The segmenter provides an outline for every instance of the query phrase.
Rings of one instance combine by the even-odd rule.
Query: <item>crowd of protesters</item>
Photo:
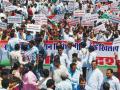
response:
[[[120,38],[120,1],[118,0],[60,0],[0,0],[0,23],[7,23],[7,29],[0,28],[0,40],[4,40],[8,41],[6,49],[9,54],[10,66],[9,68],[3,67],[0,71],[0,90],[120,90],[120,84],[119,80],[120,74],[120,50],[118,50],[118,53],[115,53],[115,58],[118,69],[118,78],[114,75],[114,71],[110,68],[106,70],[106,75],[104,75],[102,71],[98,68],[97,62],[96,60],[97,54],[94,47],[90,43],[90,41],[103,42],[112,42]],[[57,51],[52,53],[50,56],[50,68],[46,69],[43,67],[45,60],[49,53],[44,47],[44,40],[61,40],[67,42],[67,49],[65,50],[61,43],[57,42]],[[36,32],[27,30],[27,24],[39,25],[34,19],[34,15],[38,15],[39,14],[44,14],[47,18],[47,24],[42,24],[39,32]],[[96,13],[98,16],[98,20],[94,20],[89,22],[94,24],[90,26],[82,25],[83,16],[87,15],[91,15]],[[23,19],[21,23],[8,23],[8,16],[16,16],[18,15],[22,16]],[[78,17],[74,17],[74,10],[84,10],[85,15]],[[10,11],[5,11],[6,3],[18,7]],[[103,24],[104,24],[106,30],[99,30],[97,31],[93,28]],[[77,50],[73,44],[77,41],[79,41],[80,50]],[[71,19],[75,19],[79,18],[80,22],[78,23],[74,21],[74,25],[69,22]],[[118,20],[116,21],[110,19],[110,15],[118,17]],[[116,8],[116,3],[118,11],[114,11],[112,5],[115,5]],[[56,16],[57,20],[51,18]],[[108,8],[103,9],[104,6]],[[73,5],[70,8],[70,4]]]

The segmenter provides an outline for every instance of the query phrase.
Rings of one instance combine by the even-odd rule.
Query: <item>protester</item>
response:
[[[55,90],[74,90],[72,88],[72,84],[68,78],[68,75],[66,73],[62,73],[61,77],[62,79],[62,81],[56,85],[56,86]]]
[[[87,83],[87,85],[91,88],[95,90],[101,90],[101,86],[104,78],[103,75],[103,74],[97,67],[97,63],[94,59],[91,63],[91,67],[87,74],[87,79],[86,77]]]
[[[0,0],[0,76],[0,88],[5,89],[8,87],[8,90],[45,90],[59,90],[57,89],[74,90],[101,90],[108,89],[119,90],[119,81],[113,74],[116,70],[107,70],[106,74],[107,78],[103,81],[103,74],[106,68],[100,68],[106,66],[111,68],[117,65],[117,75],[118,79],[120,75],[119,55],[120,27],[120,0]],[[3,83],[7,83],[7,84],[2,87],[1,82],[3,79]],[[8,80],[9,82],[9,88],[8,86]]]
[[[54,90],[55,88],[55,83],[53,79],[49,79],[46,84],[47,88],[47,90]]]
[[[107,69],[106,74],[106,79],[105,77],[104,82],[108,82],[110,85],[110,89],[115,90],[119,90],[120,89],[119,80],[118,78],[113,75],[113,70],[111,69]]]

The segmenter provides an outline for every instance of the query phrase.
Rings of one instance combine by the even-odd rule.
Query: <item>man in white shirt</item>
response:
[[[95,51],[95,48],[92,46],[90,46],[88,50],[89,50],[88,61],[88,65],[89,63],[88,69],[89,69],[91,64],[93,60],[96,60],[97,54]]]
[[[25,34],[23,29],[22,28],[18,28],[18,32],[17,33],[16,32],[17,38],[21,39],[26,40],[26,34]]]
[[[63,48],[64,49],[61,45],[58,47],[58,54],[60,57],[60,61],[61,65],[65,65],[63,66],[67,67],[69,66],[69,62],[67,54],[63,52]]]
[[[56,86],[55,90],[74,90],[72,88],[72,84],[68,78],[68,75],[66,73],[62,73],[61,77],[62,79],[62,81],[56,85]]]
[[[69,79],[71,80],[73,88],[73,90],[77,88],[77,86],[79,83],[79,78],[82,73],[83,72],[81,72],[77,69],[77,65],[75,63],[71,63],[73,64],[70,64],[70,69],[68,70],[69,72]]]
[[[47,88],[47,90],[55,90],[55,81],[53,79],[49,79],[46,84]]]
[[[44,76],[42,80],[40,80],[39,87],[39,89],[43,88],[46,89],[47,89],[47,88],[46,84],[49,79],[53,79],[49,76],[49,70],[48,69],[44,69],[43,72],[43,76]]]
[[[68,73],[68,71],[66,67],[60,64],[60,59],[59,55],[55,55],[57,56],[54,56],[54,61],[53,74],[53,79],[54,79],[56,84],[60,82],[61,80],[62,82],[61,75],[63,73],[69,74]]]
[[[93,89],[91,90],[102,90],[100,89],[103,82],[103,73],[97,68],[97,64],[96,60],[93,60],[91,65],[92,69],[91,67],[87,74],[86,81],[87,79],[87,85]]]
[[[73,46],[73,42],[70,42],[69,40],[68,45],[66,52],[68,56],[68,58],[71,64],[72,60],[72,57],[73,53],[78,53],[77,49],[74,47]]]
[[[110,90],[120,90],[120,83],[118,78],[113,75],[113,70],[111,69],[107,69],[106,74],[106,79],[105,77],[104,82],[108,82],[110,85]]]
[[[85,42],[81,42],[80,45],[81,50],[80,50],[78,54],[78,59],[79,57],[82,63],[82,65],[83,77],[86,78],[86,72],[88,65],[88,57],[89,53],[87,48],[86,47],[86,43]]]
[[[15,50],[10,52],[9,56],[10,54],[10,58],[11,66],[15,65],[14,64],[14,63],[19,62],[20,64],[24,64],[23,60],[22,59],[22,55],[20,49],[20,45],[18,44],[15,45]]]

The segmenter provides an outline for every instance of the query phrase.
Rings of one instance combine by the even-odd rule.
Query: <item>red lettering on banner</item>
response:
[[[114,57],[97,57],[96,60],[97,60],[97,64],[101,66],[104,65],[114,65],[115,61]]]
[[[104,60],[106,60],[106,64],[109,65],[113,65],[115,60],[114,61],[113,57],[109,57]]]
[[[102,57],[97,57],[96,60],[97,60],[97,64],[100,65],[104,65],[104,58]]]

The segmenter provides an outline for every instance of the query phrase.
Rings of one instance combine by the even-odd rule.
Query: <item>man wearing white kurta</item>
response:
[[[82,76],[82,71],[80,72],[81,71],[77,69],[77,65],[75,63],[71,63],[73,64],[70,64],[70,69],[68,70],[69,74],[69,79],[71,80],[73,88],[73,90],[76,89],[76,88],[79,83],[79,78],[81,74]]]
[[[72,88],[72,84],[68,78],[68,75],[66,73],[62,73],[61,77],[62,79],[62,81],[56,85],[56,86],[55,90],[74,90]]]
[[[68,56],[69,61],[72,62],[72,56],[74,53],[78,53],[76,48],[74,47],[73,46],[73,42],[68,41],[70,42],[68,42],[68,47],[66,51],[66,52]]]
[[[89,49],[88,62],[89,65],[91,65],[92,61],[95,60],[96,60],[97,54],[95,51],[95,48],[92,46],[90,46]]]
[[[55,82],[55,84],[58,84],[61,80],[62,82],[61,75],[63,73],[69,74],[68,73],[68,71],[66,67],[60,64],[60,59],[59,55],[55,55],[57,56],[54,56],[54,61],[53,74],[53,78]]]
[[[80,45],[81,50],[80,50],[78,54],[78,59],[79,57],[82,63],[82,65],[83,77],[86,78],[86,72],[88,65],[88,57],[89,53],[87,48],[86,47],[86,43],[85,42],[81,42]]]
[[[120,90],[120,83],[118,78],[113,75],[113,70],[111,69],[107,69],[106,74],[106,78],[105,76],[104,82],[108,82],[110,85],[110,90]]]
[[[58,54],[60,57],[60,61],[61,65],[66,66],[64,67],[69,67],[69,62],[67,54],[63,52],[63,49],[65,49],[61,46],[59,46],[58,49]]]
[[[93,60],[91,66],[91,68],[88,72],[86,80],[87,80],[87,85],[93,89],[91,90],[100,90],[101,86],[103,82],[103,74],[97,67],[96,68],[97,64],[95,60]]]

